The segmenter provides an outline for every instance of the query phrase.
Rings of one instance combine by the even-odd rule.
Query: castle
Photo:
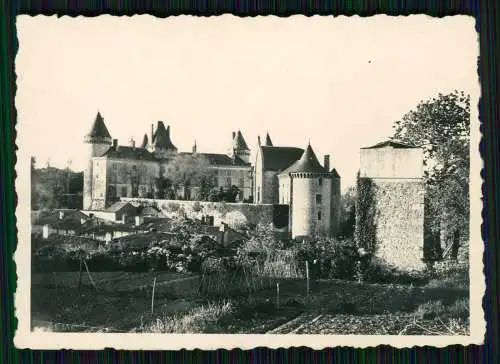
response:
[[[243,202],[260,212],[279,211],[281,224],[274,227],[286,232],[293,238],[300,238],[335,235],[339,231],[341,179],[336,169],[330,166],[330,155],[324,155],[323,165],[319,162],[310,143],[305,149],[294,147],[274,146],[268,133],[263,144],[258,137],[256,156],[254,166],[250,161],[251,151],[240,131],[232,132],[231,151],[227,154],[199,153],[195,144],[191,152],[179,152],[171,140],[170,127],[158,120],[156,129],[152,126],[150,138],[145,134],[141,145],[137,147],[132,139],[129,146],[119,146],[117,140],[112,138],[99,112],[89,134],[85,136],[85,142],[88,146],[88,164],[84,174],[84,210],[102,211],[121,198],[155,198],[156,181],[161,177],[168,178],[173,171],[172,161],[179,155],[191,156],[198,155],[205,157],[213,174],[213,184],[216,188],[229,189],[233,186],[238,186],[237,202]],[[359,239],[376,256],[390,265],[419,270],[422,266],[424,215],[423,152],[421,148],[391,141],[387,141],[367,148],[361,148],[360,167],[356,208],[356,231],[364,236]]]
[[[213,172],[214,186],[225,189],[235,186],[239,189],[238,202],[250,201],[254,204],[281,205],[288,207],[288,230],[293,238],[300,237],[335,234],[338,228],[340,200],[340,177],[335,168],[330,168],[330,159],[327,154],[324,158],[324,165],[320,164],[310,144],[305,149],[290,147],[274,146],[268,133],[262,146],[259,137],[255,165],[250,162],[251,152],[240,130],[232,133],[232,147],[229,154],[199,153],[195,144],[191,153],[178,151],[171,139],[169,126],[165,127],[163,121],[158,121],[155,129],[152,125],[150,137],[145,133],[141,146],[136,146],[133,139],[128,146],[119,145],[117,140],[112,138],[101,114],[97,113],[93,126],[84,140],[88,147],[87,153],[88,164],[84,172],[84,210],[104,210],[117,200],[124,197],[151,198],[155,196],[156,181],[162,176],[167,178],[172,171],[172,160],[179,155],[202,155],[209,162],[209,167]]]

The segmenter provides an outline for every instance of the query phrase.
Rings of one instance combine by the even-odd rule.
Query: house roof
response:
[[[335,168],[333,168],[330,173],[331,173],[333,177],[338,178],[340,178],[340,176]]]
[[[284,171],[284,173],[295,173],[299,172],[304,173],[329,173],[319,162],[312,148],[309,144],[299,160],[298,160]]]
[[[410,144],[406,144],[401,142],[399,142],[392,140],[389,140],[381,142],[369,147],[364,147],[360,149],[377,149],[386,147],[390,147],[398,149],[406,149],[419,148],[418,146]]]
[[[266,133],[265,146],[273,146],[272,140],[271,139],[268,133]]]
[[[119,201],[117,202],[105,209],[106,212],[118,212],[126,208],[129,208],[136,209],[133,205],[126,201]]]
[[[304,151],[302,148],[288,147],[264,146],[260,147],[262,157],[263,169],[269,171],[280,171],[285,169],[291,165],[300,158]]]
[[[37,225],[46,225],[44,224],[52,225],[63,221],[67,222],[72,221],[76,221],[80,224],[82,219],[86,220],[90,218],[79,210],[60,209],[62,210],[57,210],[47,215],[41,217],[34,223]],[[60,216],[61,211],[63,213],[63,217],[61,219]]]
[[[152,144],[153,144],[155,148],[158,148],[170,150],[177,150],[177,149],[173,144],[170,138],[170,127],[169,125],[166,129],[164,124],[162,121],[158,121],[157,126],[157,128],[153,136]]]
[[[104,122],[102,115],[98,112],[95,119],[94,123],[89,133],[87,134],[87,138],[102,138],[111,139],[111,136]]]
[[[245,140],[240,130],[239,129],[236,133],[234,138],[233,139],[233,149],[238,150],[250,150],[247,145]]]
[[[195,153],[198,155],[205,157],[210,165],[225,166],[249,166],[251,163],[245,163],[242,159],[237,156],[234,157],[234,159],[229,156],[225,154],[207,153]],[[183,152],[179,155],[190,155],[195,154],[188,152]]]
[[[129,159],[151,161],[157,161],[156,157],[150,152],[144,148],[140,148],[127,146],[119,146],[115,147],[112,147],[101,156],[106,157],[121,159]]]

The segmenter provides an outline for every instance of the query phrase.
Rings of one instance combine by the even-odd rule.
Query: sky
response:
[[[268,17],[242,18],[226,15],[206,18],[184,16],[161,19],[148,16],[121,17],[103,16],[88,18],[21,16],[17,19],[19,50],[16,60],[17,85],[16,106],[18,114],[18,145],[24,154],[36,156],[38,166],[43,166],[49,158],[52,166],[65,167],[69,159],[73,170],[84,170],[87,149],[83,139],[100,110],[111,135],[126,145],[131,137],[140,143],[145,132],[150,134],[151,124],[161,120],[171,127],[171,139],[180,151],[190,151],[195,139],[200,152],[225,153],[230,145],[232,131],[240,129],[251,150],[254,161],[258,134],[263,139],[268,131],[275,145],[305,147],[309,142],[321,162],[324,154],[330,154],[331,164],[341,175],[343,189],[354,183],[359,164],[359,148],[377,143],[391,136],[393,123],[422,101],[457,89],[470,93],[474,101],[479,97],[477,67],[478,41],[473,18],[464,16],[435,18],[419,15],[404,17],[311,17],[295,16],[287,18]]]

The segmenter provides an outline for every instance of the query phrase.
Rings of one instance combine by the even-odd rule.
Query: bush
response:
[[[203,207],[199,201],[198,201],[194,202],[194,203],[192,208],[194,212],[198,212],[202,211]]]
[[[310,275],[314,278],[326,278],[349,279],[354,279],[357,273],[356,264],[359,258],[356,245],[353,240],[349,239],[342,240],[329,238],[322,238],[312,242],[304,242],[298,243],[292,248],[296,251],[298,260],[302,269],[305,265],[305,261],[309,261]]]
[[[233,229],[238,230],[243,230],[247,228],[247,219],[245,215],[239,211],[234,211],[227,213],[224,218],[224,222],[230,227]]]

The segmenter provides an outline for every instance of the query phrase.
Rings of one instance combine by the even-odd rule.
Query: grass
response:
[[[160,284],[169,280],[177,281],[186,275],[172,273],[158,274],[155,295],[155,313],[150,314],[152,274],[148,273],[104,272],[94,274],[98,290],[92,290],[85,273],[80,291],[76,290],[78,274],[74,272],[34,275],[32,281],[32,318],[35,323],[49,322],[47,329],[55,331],[122,332],[231,333],[265,333],[297,317],[308,321],[321,314],[321,319],[300,329],[298,333],[327,334],[440,335],[467,334],[469,325],[468,272],[463,266],[452,264],[445,269],[437,270],[433,278],[424,285],[401,284],[361,283],[343,280],[318,280],[310,282],[310,294],[307,298],[305,280],[300,278],[291,279],[273,278],[274,282],[280,282],[279,309],[277,305],[276,285],[265,285],[253,291],[213,297],[198,295],[199,277],[181,281],[174,286]],[[225,283],[239,284],[229,277],[224,278]]]
[[[152,321],[150,324],[144,325],[140,328],[140,332],[157,333],[212,333],[221,331],[221,322],[229,319],[234,309],[233,304],[229,301],[209,303],[192,309],[185,313],[170,315],[166,313]]]

